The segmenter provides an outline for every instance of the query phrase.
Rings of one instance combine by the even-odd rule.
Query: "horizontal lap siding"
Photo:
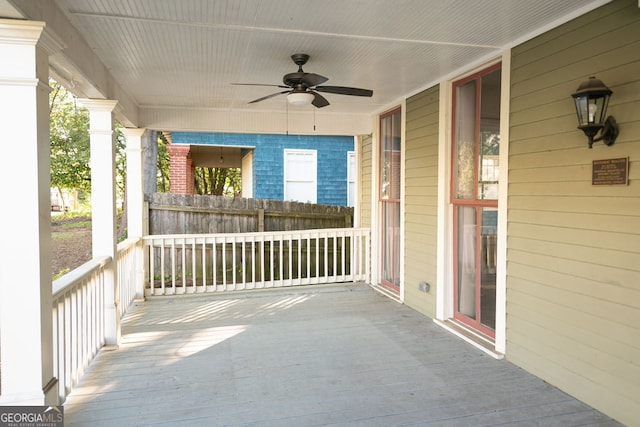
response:
[[[408,99],[406,105],[405,170],[405,197],[404,202],[405,218],[404,291],[405,303],[415,309],[431,317],[435,316],[435,302],[437,226],[438,152],[438,141],[439,87],[434,87]],[[422,280],[432,284],[430,293],[419,292],[418,285]]]
[[[618,0],[512,49],[509,167],[507,300],[507,358],[580,399],[625,423],[636,423],[640,404],[640,9],[636,0]],[[580,82],[592,75],[597,76],[614,91],[608,112],[618,120],[620,134],[614,146],[607,147],[598,141],[590,151],[585,135],[578,130],[574,105],[570,96]],[[629,186],[591,186],[592,160],[629,157]]]
[[[372,181],[372,138],[370,135],[359,138],[360,149],[358,155],[359,160],[360,178],[359,186],[360,200],[359,206],[360,210],[360,227],[371,227]]]

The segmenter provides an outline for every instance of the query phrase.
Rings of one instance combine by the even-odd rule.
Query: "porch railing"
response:
[[[60,278],[53,283],[52,319],[53,323],[53,357],[54,375],[58,380],[58,393],[61,403],[66,397],[82,376],[91,361],[105,344],[105,300],[106,285],[105,274],[107,267],[112,261],[111,257],[95,258]],[[141,263],[139,256],[142,241],[138,238],[125,241],[118,245],[116,265],[119,287],[119,316],[123,315],[135,297],[135,285],[136,263]]]
[[[118,315],[123,316],[136,296],[142,293],[143,268],[146,274],[144,295],[166,295],[213,292],[341,282],[369,281],[370,255],[370,229],[341,228],[255,233],[198,235],[173,235],[151,236],[128,240],[118,245],[116,260]],[[109,299],[106,293],[113,276],[108,272],[113,262],[111,257],[95,258],[53,282],[52,318],[53,324],[53,353],[54,375],[58,380],[58,395],[62,403],[83,375],[89,364],[105,344],[108,328],[105,304]]]
[[[363,228],[340,228],[255,233],[197,235],[157,235],[144,237],[145,257],[148,261],[145,295],[168,295],[279,287],[339,282],[369,281],[370,230]]]
[[[142,275],[138,276],[143,267],[143,261],[142,257],[143,251],[143,241],[140,237],[128,239],[118,244],[117,249],[117,270],[119,294],[119,313],[122,318],[136,297],[137,284],[139,280],[142,280]]]

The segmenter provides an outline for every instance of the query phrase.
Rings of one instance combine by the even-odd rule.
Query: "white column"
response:
[[[126,200],[128,238],[144,236],[144,194],[142,150],[144,129],[123,128],[122,131],[126,139]],[[144,275],[142,250],[140,250],[136,258],[138,262],[135,267],[136,269],[136,291],[135,299],[140,300],[144,299]]]
[[[90,148],[92,217],[92,245],[93,257],[109,256],[113,260],[106,266],[105,279],[105,339],[107,348],[113,348],[118,346],[120,337],[120,322],[118,310],[119,301],[116,268],[116,249],[117,245],[116,226],[115,146],[113,111],[117,105],[117,101],[109,100],[83,99],[79,101],[90,111]]]
[[[0,116],[2,165],[0,169],[0,181],[2,185],[2,216],[4,225],[0,242],[0,340],[1,386],[0,405],[57,405],[57,390],[53,367],[50,189],[50,172],[48,56],[62,47],[45,32],[43,22],[0,19]]]
[[[139,237],[143,236],[143,205],[144,201],[143,186],[142,155],[142,140],[145,129],[135,128],[124,128],[120,130],[126,138],[126,181],[127,217],[128,237]]]
[[[254,193],[253,182],[253,178],[254,150],[250,150],[241,160],[241,173],[242,193],[242,197],[247,198],[253,198]]]

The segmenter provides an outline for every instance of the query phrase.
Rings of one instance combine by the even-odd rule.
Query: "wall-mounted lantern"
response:
[[[612,91],[600,80],[591,76],[588,80],[580,84],[576,92],[571,95],[574,99],[579,124],[578,128],[582,130],[588,138],[589,142],[589,148],[592,148],[593,143],[601,140],[608,146],[613,145],[619,133],[619,129],[615,120],[612,116],[606,116],[606,112]],[[595,139],[595,135],[601,130],[601,135]]]

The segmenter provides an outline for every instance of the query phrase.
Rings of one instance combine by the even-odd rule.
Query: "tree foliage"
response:
[[[90,152],[89,127],[89,115],[87,110],[77,104],[76,98],[57,82],[51,81],[50,104],[50,135],[51,157],[51,186],[60,189],[76,189],[84,191],[90,191],[90,179],[91,175],[89,166]]]
[[[90,149],[89,126],[89,113],[87,109],[78,104],[76,97],[60,84],[51,79],[50,106],[51,181],[51,186],[58,189],[77,190],[87,193],[91,190]],[[241,191],[241,171],[237,168],[211,168],[197,167],[194,172],[196,194],[207,194],[233,197]],[[115,127],[116,171],[116,181],[117,199],[123,200],[126,193],[126,141],[117,123]],[[170,164],[169,155],[166,148],[167,141],[162,135],[158,139],[157,175],[158,192],[170,192],[169,168]]]
[[[62,189],[73,190],[90,193],[91,189],[89,118],[89,111],[80,105],[74,95],[57,82],[50,80],[50,137],[51,161],[50,165],[51,187],[56,188],[62,194]],[[117,198],[122,200],[125,194],[126,172],[126,161],[125,152],[126,142],[124,136],[120,131],[120,126],[116,123],[115,128],[116,171],[116,184]]]
[[[204,195],[206,194],[222,196],[233,197],[241,191],[241,171],[237,168],[222,168],[200,167],[196,167],[194,175],[195,183],[195,193]]]
[[[157,160],[157,191],[162,193],[170,191],[170,157],[167,148],[167,140],[160,132],[157,141],[158,145]]]
[[[115,165],[117,198],[122,199],[125,197],[126,191],[126,139],[121,131],[121,127],[117,122],[114,127],[115,129]]]

